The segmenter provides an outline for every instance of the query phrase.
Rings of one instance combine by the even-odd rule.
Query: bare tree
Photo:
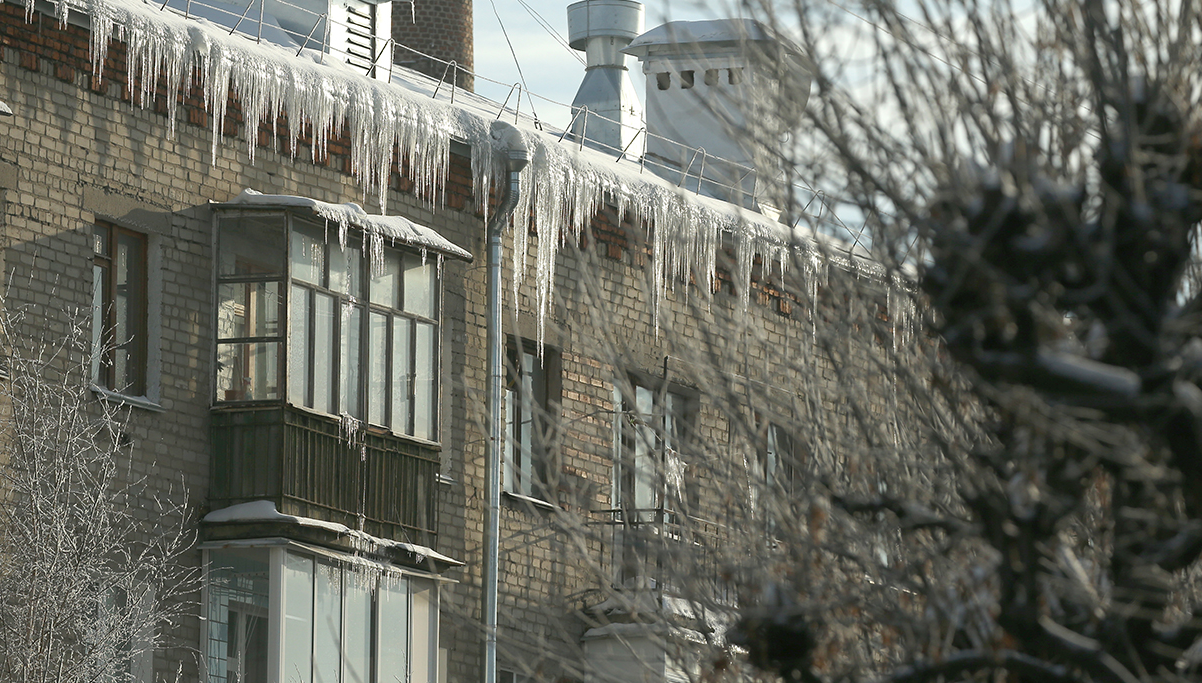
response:
[[[644,343],[611,317],[648,247],[628,225],[633,267],[613,266],[601,249],[575,248],[577,290],[558,295],[569,343],[612,372],[613,402],[571,420],[614,424],[615,488],[646,459],[656,461],[644,501],[595,514],[607,499],[585,476],[554,471],[545,498],[570,502],[552,520],[596,588],[576,594],[587,628],[635,633],[617,626],[663,625],[659,645],[698,681],[749,675],[747,660],[769,680],[929,680],[1108,681],[1197,680],[1202,640],[1197,581],[1202,543],[1202,503],[1195,483],[1202,472],[1202,302],[1191,262],[1202,212],[1202,130],[1192,116],[1202,84],[1202,12],[1193,2],[831,1],[745,0],[730,8],[796,37],[812,63],[813,90],[803,110],[787,91],[753,107],[805,124],[787,141],[773,123],[741,131],[784,175],[764,196],[813,232],[777,263],[756,262],[750,291],[733,291],[738,254],[727,253],[713,293],[677,281],[655,317],[662,355],[649,365]],[[669,418],[672,399],[692,402],[700,414],[683,422]],[[646,267],[643,299],[658,301],[658,283]],[[514,660],[538,651],[528,643],[513,642]],[[575,652],[560,668],[583,679]],[[818,190],[841,220],[829,218]]]
[[[7,305],[0,314],[0,341],[7,353],[0,389],[0,460],[0,681],[103,681],[150,680],[149,657],[161,643],[161,629],[186,610],[188,594],[197,588],[195,571],[179,560],[193,539],[186,530],[186,497],[183,490],[150,492],[131,466],[133,445],[126,431],[129,410],[118,403],[97,399],[90,388],[90,338],[86,319],[78,316],[58,331],[39,309]]]
[[[789,678],[882,676],[896,681],[957,680],[997,673],[1012,680],[1081,681],[1194,680],[1197,664],[1196,565],[1202,549],[1202,513],[1195,489],[1201,453],[1199,293],[1188,277],[1202,206],[1199,129],[1191,114],[1199,91],[1198,37],[1202,16],[1192,3],[935,2],[742,3],[741,9],[798,35],[813,60],[815,90],[805,113],[814,135],[788,147],[757,139],[792,172],[821,180],[852,215],[862,215],[876,260],[908,283],[923,324],[913,331],[930,348],[926,367],[889,353],[909,407],[898,427],[928,447],[929,462],[949,464],[933,487],[906,475],[887,491],[851,486],[845,492],[817,478],[844,534],[828,536],[826,552],[856,556],[866,534],[902,537],[897,557],[862,576],[897,593],[892,600],[870,590],[833,608],[826,595],[792,576],[757,608],[747,608],[739,635],[755,664]],[[846,627],[873,642],[873,650],[828,657],[824,648]],[[849,393],[846,398],[865,412],[880,398]],[[861,459],[864,449],[839,452],[845,463]],[[784,188],[777,196],[796,205],[799,194]]]

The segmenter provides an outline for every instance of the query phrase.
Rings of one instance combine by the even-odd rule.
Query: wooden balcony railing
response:
[[[363,430],[348,438],[337,420],[287,406],[274,405],[260,408],[222,408],[213,410],[210,503],[213,509],[255,500],[271,500],[282,513],[337,522],[357,530],[362,515],[364,532],[380,537],[431,545],[436,531],[438,450],[392,435]]]

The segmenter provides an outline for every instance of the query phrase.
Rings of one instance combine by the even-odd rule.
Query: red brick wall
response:
[[[472,0],[393,0],[392,34],[395,42],[400,46],[395,51],[395,62],[440,79],[446,70],[446,64],[432,60],[405,49],[407,47],[445,62],[454,61],[463,69],[471,70],[473,66],[473,27]],[[473,80],[470,74],[458,70],[455,80],[461,88],[473,89]]]

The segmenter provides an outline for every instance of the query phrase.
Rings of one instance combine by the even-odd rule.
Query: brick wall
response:
[[[393,3],[392,31],[394,40],[399,46],[395,51],[395,62],[436,78],[442,78],[446,72],[447,62],[454,61],[463,69],[470,71],[473,67],[473,11],[472,0],[398,0]],[[456,84],[470,90],[475,86],[471,75],[464,71],[456,71]],[[421,55],[405,49],[411,48]]]
[[[199,92],[166,93],[160,81],[146,110],[133,100],[141,85],[125,83],[125,45],[113,41],[100,76],[90,73],[87,30],[35,13],[27,24],[21,7],[3,3],[0,7],[0,86],[17,116],[0,123],[0,187],[4,191],[5,263],[11,298],[43,305],[49,319],[90,306],[89,230],[101,217],[151,234],[161,262],[160,411],[135,408],[132,427],[138,475],[146,477],[150,492],[179,494],[182,481],[198,515],[205,511],[208,481],[208,422],[212,372],[212,224],[206,201],[228,201],[246,186],[268,193],[304,195],[332,202],[363,201],[363,191],[350,179],[347,136],[330,141],[328,157],[312,163],[307,148],[292,156],[286,140],[272,136],[271,122],[264,122],[256,138],[261,148],[252,164],[245,153],[240,103],[231,100],[216,158],[210,157],[211,131]],[[555,512],[507,498],[502,513],[501,659],[505,668],[536,672],[540,681],[581,680],[579,639],[587,626],[580,611],[603,596],[610,531],[591,512],[610,508],[614,380],[630,372],[661,376],[666,356],[702,361],[711,344],[740,363],[728,369],[758,380],[771,378],[780,348],[798,345],[813,323],[791,288],[756,277],[751,314],[742,312],[731,278],[723,274],[712,304],[689,283],[678,283],[659,309],[660,331],[655,330],[650,257],[644,229],[605,207],[579,244],[566,244],[557,262],[555,299],[546,342],[562,352],[562,397],[555,465]],[[389,210],[431,227],[477,255],[471,264],[451,262],[444,267],[442,434],[443,472],[438,551],[468,562],[447,575],[458,582],[443,589],[442,645],[449,650],[448,681],[466,683],[478,678],[480,585],[484,495],[485,297],[484,218],[475,210],[468,157],[453,155],[444,203],[415,198],[406,160],[396,158],[389,190]],[[470,65],[470,0],[417,0],[418,25],[405,39]],[[678,360],[671,362],[672,379],[694,393],[696,440],[717,445],[713,457],[730,456],[729,417],[708,399],[703,381]],[[185,682],[198,680],[194,653],[200,644],[200,622],[196,614],[170,634],[175,648],[156,657],[156,673],[171,681],[182,663]],[[507,286],[507,332],[536,337],[533,275],[515,302]],[[838,381],[821,350],[806,346],[816,391]],[[813,401],[827,411],[844,411],[833,392]],[[166,97],[179,103],[174,134],[169,132]],[[534,244],[527,255],[527,273],[535,273]],[[748,315],[762,332],[748,333]],[[408,31],[404,15],[393,26]]]

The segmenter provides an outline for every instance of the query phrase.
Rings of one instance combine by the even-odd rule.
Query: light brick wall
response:
[[[162,91],[144,110],[132,101],[124,67],[124,45],[113,42],[102,77],[90,75],[86,31],[39,14],[27,25],[21,7],[0,4],[0,87],[17,117],[0,123],[0,185],[4,187],[5,273],[12,285],[10,300],[43,305],[48,327],[63,327],[70,312],[87,310],[91,294],[89,234],[96,217],[148,232],[160,260],[160,411],[135,409],[131,429],[137,460],[133,470],[158,491],[177,495],[183,482],[197,515],[206,512],[212,361],[212,219],[205,202],[229,200],[244,188],[341,202],[362,200],[363,191],[350,180],[347,140],[331,140],[328,158],[311,164],[306,139],[294,160],[284,139],[272,139],[270,121],[259,131],[256,161],[250,163],[241,137],[241,108],[232,99],[215,160],[210,158],[211,133],[198,91],[180,93],[175,133],[170,134]],[[559,513],[509,499],[502,504],[501,666],[536,670],[540,680],[579,680],[579,641],[586,627],[579,610],[600,601],[603,586],[591,564],[608,565],[607,532],[594,511],[610,508],[614,378],[631,371],[660,377],[666,356],[696,359],[695,351],[718,339],[726,358],[742,359],[731,371],[762,380],[771,376],[773,353],[797,343],[810,323],[796,300],[766,285],[757,285],[750,314],[756,334],[738,327],[745,318],[726,275],[710,307],[697,289],[680,282],[661,304],[662,331],[654,329],[648,251],[627,219],[607,208],[599,213],[578,248],[565,248],[559,259],[547,341],[562,351],[561,430],[556,465]],[[441,486],[439,551],[467,562],[443,593],[442,645],[450,650],[448,681],[466,683],[478,678],[481,551],[484,510],[485,287],[484,220],[472,207],[469,160],[455,156],[445,205],[432,208],[412,195],[413,182],[394,166],[388,210],[427,225],[477,255],[473,263],[448,262],[444,270],[442,437],[443,472],[450,482]],[[669,362],[672,379],[696,393],[695,440],[721,452],[729,443],[728,422],[680,360]],[[195,680],[201,622],[190,617],[171,634],[174,648],[156,657],[156,673],[169,678],[181,662],[187,681]],[[533,336],[533,290],[528,286],[514,315],[524,336]],[[833,383],[829,363],[816,351],[814,369]],[[591,534],[579,545],[571,537],[579,529]],[[534,272],[532,245],[526,272]],[[418,2],[419,11],[442,4]],[[197,551],[184,561],[199,562]]]

